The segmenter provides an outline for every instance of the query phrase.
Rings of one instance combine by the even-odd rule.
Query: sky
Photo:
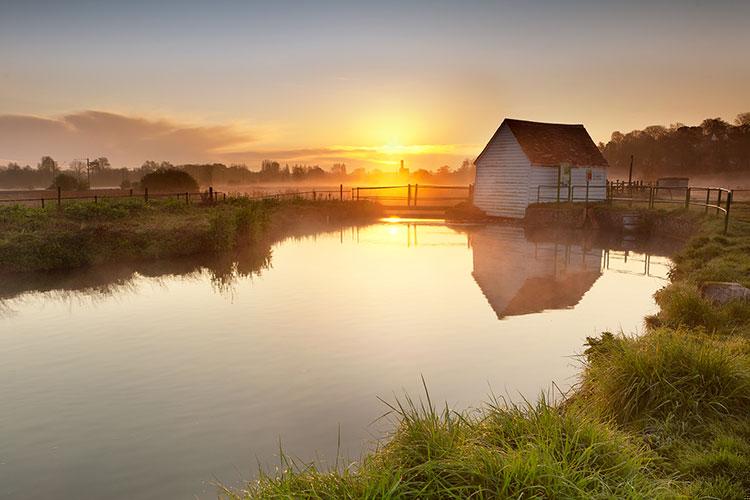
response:
[[[34,164],[47,153],[63,164],[75,158],[108,156],[114,166],[135,167],[146,161],[245,163],[255,169],[264,158],[327,167],[343,161],[351,168],[394,170],[402,158],[411,169],[459,165],[464,158],[474,159],[505,117],[565,123],[584,123],[595,141],[606,141],[614,130],[625,132],[654,124],[697,123],[710,116],[732,121],[739,112],[750,111],[750,29],[750,1],[528,1],[520,2],[438,1],[200,1],[0,1],[0,160]]]

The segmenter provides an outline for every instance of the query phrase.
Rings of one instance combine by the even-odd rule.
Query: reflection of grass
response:
[[[655,295],[662,311],[648,320],[649,330],[637,339],[608,333],[588,339],[580,385],[560,404],[541,403],[520,408],[492,405],[476,414],[458,414],[412,403],[397,406],[398,423],[390,440],[358,466],[329,472],[290,463],[277,475],[265,475],[242,492],[223,491],[229,497],[287,498],[360,497],[467,498],[747,498],[750,493],[750,303],[735,301],[719,307],[709,303],[700,296],[698,285],[709,280],[730,280],[750,285],[750,212],[739,210],[734,214],[728,235],[722,235],[723,220],[711,216],[694,221],[697,233],[675,259],[671,284]],[[684,217],[684,211],[676,210],[673,217]]]
[[[275,201],[254,201],[240,198],[213,205],[188,205],[175,200],[164,200],[147,203],[136,200],[107,200],[96,204],[91,202],[66,204],[59,212],[54,206],[45,209],[16,206],[0,207],[0,271],[31,271],[75,268],[94,264],[155,259],[224,251],[236,248],[242,241],[251,241],[282,227],[323,220],[336,222],[374,220],[379,214],[374,206],[365,202],[311,201],[299,200]]]

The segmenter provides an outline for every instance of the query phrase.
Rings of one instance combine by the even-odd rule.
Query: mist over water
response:
[[[575,383],[578,364],[573,355],[582,351],[585,337],[606,330],[640,332],[644,316],[656,310],[651,294],[666,283],[669,261],[661,247],[618,243],[615,250],[600,242],[568,237],[565,241],[507,226],[447,226],[439,222],[394,221],[283,241],[266,250],[244,252],[228,261],[177,260],[134,267],[7,279],[0,283],[0,399],[0,498],[214,498],[214,478],[233,486],[253,477],[259,463],[270,468],[278,463],[279,442],[291,456],[334,464],[339,431],[343,456],[355,459],[389,428],[387,422],[372,423],[388,409],[377,398],[391,400],[405,391],[418,398],[423,375],[433,400],[460,409],[478,405],[492,392],[502,397],[533,399],[556,384],[563,391]]]

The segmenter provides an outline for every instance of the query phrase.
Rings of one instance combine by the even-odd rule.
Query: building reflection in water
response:
[[[473,267],[472,276],[499,319],[506,317],[540,312],[545,310],[571,308],[577,304],[605,271],[639,274],[667,279],[669,260],[658,256],[653,266],[651,254],[632,253],[628,250],[610,250],[594,244],[548,241],[533,241],[528,239],[523,228],[499,225],[489,225],[470,231],[469,238],[473,256]]]

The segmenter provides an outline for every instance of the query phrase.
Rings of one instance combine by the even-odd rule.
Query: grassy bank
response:
[[[216,204],[187,204],[174,200],[163,200],[146,203],[129,199],[66,204],[59,210],[55,207],[45,209],[16,206],[0,207],[0,272],[20,272],[68,269],[101,264],[151,260],[228,251],[248,242],[273,237],[284,231],[293,231],[301,225],[316,225],[370,222],[379,216],[377,206],[364,202],[318,201],[295,200],[277,201],[273,200],[255,201],[239,198]]]
[[[608,333],[587,340],[579,385],[561,402],[509,407],[498,402],[487,403],[482,409],[467,414],[436,410],[427,397],[424,404],[407,400],[393,409],[399,420],[392,435],[379,450],[359,463],[340,470],[323,470],[291,463],[276,475],[265,475],[242,491],[224,491],[225,496],[236,498],[696,498],[742,499],[750,496],[750,302],[733,302],[720,307],[707,303],[698,292],[700,283],[710,280],[731,280],[750,285],[750,218],[743,215],[733,221],[728,235],[722,235],[721,221],[711,218],[696,220],[696,234],[676,258],[671,283],[656,295],[662,312],[647,321],[648,331],[638,338]]]

